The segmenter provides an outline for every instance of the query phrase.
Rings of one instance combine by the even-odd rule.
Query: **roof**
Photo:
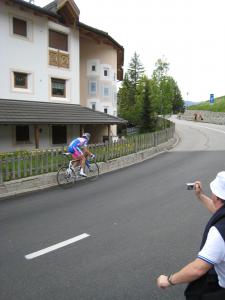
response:
[[[116,41],[106,32],[90,26],[81,22],[77,22],[78,27],[84,29],[88,30],[86,31],[91,31],[97,34],[107,38],[108,39],[116,46],[122,50],[124,49],[123,46],[122,46]]]
[[[52,17],[59,20],[61,17],[56,11],[44,8],[41,7],[25,1],[23,0],[11,0],[12,4],[14,5],[16,4],[25,7],[25,8],[33,10],[41,14],[48,15],[46,16]]]
[[[0,99],[0,124],[110,124],[108,125],[128,123],[123,119],[90,109],[89,108],[74,104],[67,104],[55,103],[32,101],[2,99]]]

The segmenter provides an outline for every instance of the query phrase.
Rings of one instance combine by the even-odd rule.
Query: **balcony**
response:
[[[49,50],[49,65],[55,66],[57,67],[69,69],[69,54],[59,50]]]

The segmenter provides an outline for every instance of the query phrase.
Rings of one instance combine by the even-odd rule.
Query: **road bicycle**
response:
[[[88,177],[84,177],[79,174],[80,170],[80,160],[74,159],[71,160],[69,160],[69,164],[64,166],[60,168],[59,169],[57,173],[57,181],[59,186],[64,187],[74,183],[81,180],[87,180],[92,181],[96,180],[99,175],[99,167],[95,159],[86,159],[84,171]],[[69,159],[72,155],[69,153],[63,153],[61,154]]]

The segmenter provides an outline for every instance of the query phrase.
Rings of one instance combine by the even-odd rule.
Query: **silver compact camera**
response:
[[[187,189],[190,190],[194,190],[195,186],[195,183],[186,183]]]

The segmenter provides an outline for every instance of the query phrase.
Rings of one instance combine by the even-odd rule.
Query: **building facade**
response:
[[[42,124],[40,115],[40,124],[16,124],[0,124],[0,138],[1,142],[0,151],[5,151],[18,148],[48,147],[60,144],[65,144],[73,137],[79,135],[84,131],[90,130],[93,134],[93,142],[100,142],[116,135],[116,124],[124,121],[117,119],[116,82],[122,79],[123,53],[123,47],[114,40],[106,33],[79,22],[79,10],[73,0],[57,0],[42,8],[21,0],[0,0],[0,38],[3,42],[0,51],[1,62],[0,75],[0,99],[8,100],[10,110],[10,100],[42,102],[62,104],[62,110],[66,104],[75,106],[70,106],[72,110],[78,105],[100,112],[99,119],[104,121],[102,125],[98,122],[91,124],[88,119],[78,124],[75,119],[73,124],[66,124],[66,120],[62,118],[62,124],[46,124]],[[109,122],[102,118],[102,112],[107,115]],[[84,116],[90,118],[89,111],[85,111]],[[64,136],[64,138],[57,138],[57,134]]]

